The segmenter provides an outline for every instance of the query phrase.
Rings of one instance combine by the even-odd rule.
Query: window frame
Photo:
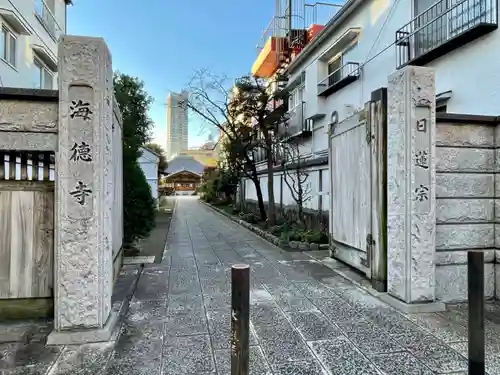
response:
[[[306,84],[302,83],[291,91],[289,95],[288,108],[288,112],[294,112],[304,101],[305,89],[305,85]]]
[[[18,55],[17,57],[18,47],[18,36],[12,28],[6,23],[2,21],[1,25],[2,31],[3,36],[5,36],[3,49],[1,52],[0,60],[1,59],[8,65],[17,70]],[[14,53],[12,56],[12,41],[14,41]],[[11,61],[11,57],[13,57],[13,62]]]
[[[40,84],[39,86],[34,88],[40,89],[51,90],[53,89],[54,81],[54,77],[55,75],[53,71],[35,54],[33,57],[33,64],[35,67],[39,67],[40,72],[39,76]],[[45,87],[46,80],[45,82],[45,80],[47,74],[51,77],[51,84],[49,88]]]
[[[324,78],[319,82],[327,82],[328,86],[329,87],[336,83],[344,78],[344,71],[343,67],[350,61],[346,58],[350,52],[354,50],[358,45],[359,37],[354,38],[347,46],[335,55],[329,59],[322,61],[323,65],[323,69]],[[337,61],[339,62],[339,66],[336,71],[329,72],[330,66]]]

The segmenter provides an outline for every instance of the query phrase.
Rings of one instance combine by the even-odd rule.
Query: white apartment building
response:
[[[467,0],[463,1],[429,0],[349,0],[327,25],[320,35],[308,45],[288,67],[291,85],[297,85],[291,96],[297,96],[296,103],[305,102],[305,118],[318,114],[328,115],[315,123],[313,139],[319,142],[325,138],[315,129],[330,121],[329,116],[333,110],[337,110],[341,118],[362,107],[370,98],[371,92],[381,87],[386,87],[388,75],[406,65],[428,66],[436,69],[436,89],[447,101],[440,103],[440,110],[452,113],[461,113],[485,115],[498,115],[498,105],[500,76],[496,65],[488,63],[498,59],[497,47],[500,42],[500,34],[497,30],[497,0]],[[313,145],[312,150],[325,146]]]
[[[500,271],[495,232],[494,198],[498,192],[495,188],[500,106],[500,75],[498,67],[500,36],[498,29],[498,0],[348,0],[317,35],[287,65],[285,72],[288,76],[290,127],[295,128],[302,155],[310,164],[310,181],[314,197],[308,204],[313,209],[330,210],[331,251],[334,256],[362,271],[370,278],[370,264],[375,264],[373,246],[385,247],[381,240],[373,242],[372,234],[380,230],[388,236],[385,256],[385,276],[389,281],[389,293],[394,279],[411,280],[429,264],[429,301],[462,301],[466,298],[467,282],[467,251],[472,250],[485,250],[485,296],[500,298]],[[395,195],[395,186],[406,186],[411,194],[413,167],[400,168],[408,175],[397,178],[398,166],[411,164],[413,156],[402,156],[395,151],[404,146],[394,144],[400,135],[413,130],[409,121],[418,117],[413,107],[401,122],[408,125],[410,130],[402,130],[398,115],[418,95],[417,90],[426,91],[425,83],[414,77],[416,69],[402,69],[408,66],[432,67],[435,81],[434,102],[429,108],[436,111],[435,141],[429,141],[430,163],[435,167],[435,175],[429,185],[435,195],[435,203],[430,209],[435,215],[428,224],[431,241],[426,244],[419,242],[420,234],[412,232],[413,237],[406,242],[426,255],[413,256],[399,240],[398,234],[419,226],[398,227],[384,222],[382,230],[369,215],[374,199],[369,193],[357,202],[359,190],[353,182],[354,176],[369,189],[373,187],[374,176],[378,170],[372,170],[370,179],[358,174],[365,169],[363,156],[352,155],[377,148],[371,143],[374,138],[369,128],[358,143],[329,145],[342,134],[365,125],[368,121],[359,117],[368,101],[375,102],[371,94],[382,88],[389,88],[386,122],[387,155],[381,157],[389,165],[377,164],[388,186],[376,185],[387,195],[386,210],[377,211],[384,220],[402,204],[408,205],[407,212],[413,212],[415,198]],[[388,77],[400,77],[404,74],[405,85],[415,90],[410,94],[404,91],[404,97],[394,97],[394,81],[389,82]],[[275,198],[281,186],[282,202],[294,204],[278,170],[274,178]],[[401,271],[395,257],[398,247],[405,250],[405,256],[415,263]],[[340,226],[356,240],[359,244],[335,236]],[[245,199],[256,199],[251,182],[245,181]],[[359,221],[361,214],[367,219],[368,235]],[[268,182],[263,172],[261,181],[264,197]],[[342,186],[342,177],[354,193],[350,196]],[[418,142],[407,137],[404,145],[408,149]],[[474,216],[473,205],[478,205],[479,215]]]
[[[0,19],[2,30],[0,45],[0,86],[7,87],[52,89],[57,88],[57,50],[58,40],[61,35],[66,33],[67,5],[71,4],[71,0],[0,0]]]
[[[170,160],[188,148],[188,106],[187,108],[188,93],[184,89],[181,93],[170,93],[167,100],[167,141],[166,148],[167,160]]]
[[[499,56],[500,34],[498,30],[497,0],[467,0],[463,1],[431,0],[348,0],[327,24],[323,30],[292,59],[286,70],[289,77],[288,86],[290,93],[289,109],[292,125],[300,127],[301,156],[311,159],[318,159],[317,166],[313,167],[309,182],[316,197],[308,202],[309,208],[328,210],[328,167],[327,163],[328,129],[332,112],[337,110],[339,122],[361,109],[370,98],[371,92],[382,87],[387,87],[387,76],[406,65],[430,66],[436,70],[436,86],[439,111],[483,115],[499,115],[500,75],[496,62]],[[255,199],[251,182],[247,180],[246,189],[247,198]],[[283,204],[294,204],[285,187],[283,197]],[[281,186],[279,174],[275,178],[275,190]],[[266,186],[264,174],[260,185]]]

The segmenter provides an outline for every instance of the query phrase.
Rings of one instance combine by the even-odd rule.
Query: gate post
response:
[[[379,292],[387,292],[387,213],[386,209],[387,205],[387,159],[386,155],[387,145],[387,88],[381,88],[371,93],[371,101],[369,107],[370,112],[367,116],[369,120],[366,125],[372,136],[371,145],[371,185],[372,217],[371,217],[373,241],[370,245],[369,249],[372,253],[370,255],[371,279],[372,287]]]
[[[435,74],[433,68],[408,66],[388,76],[388,123],[387,146],[387,231],[388,253],[388,292],[390,296],[385,296],[386,301],[407,312],[419,312],[444,310],[444,304],[435,302],[435,244],[436,226],[435,203]]]
[[[243,264],[233,265],[231,271],[231,364],[231,375],[249,375],[249,342],[250,296],[250,266]]]
[[[109,50],[102,38],[63,36],[59,43],[59,125],[58,148],[56,154],[56,183],[55,260],[54,264],[55,280],[55,330],[48,337],[48,345],[108,341],[118,317],[118,312],[111,313],[111,303],[113,271],[112,242],[113,168],[111,151],[113,111],[113,74]]]

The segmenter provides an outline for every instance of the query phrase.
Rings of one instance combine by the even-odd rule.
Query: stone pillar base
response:
[[[80,344],[101,342],[112,341],[114,334],[118,332],[120,325],[119,323],[120,319],[120,309],[113,309],[110,314],[103,328],[95,329],[89,329],[77,330],[59,331],[55,330],[50,333],[47,339],[47,346],[56,345],[65,345]]]
[[[378,296],[380,300],[386,303],[392,307],[405,313],[409,314],[426,313],[441,312],[446,310],[446,305],[442,302],[436,301],[432,302],[412,303],[410,304],[400,300],[386,293],[383,293]]]

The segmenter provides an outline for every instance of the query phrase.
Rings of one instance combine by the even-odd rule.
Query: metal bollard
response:
[[[249,375],[249,329],[250,287],[250,269],[249,265],[233,265],[231,275],[231,293],[232,291],[231,301],[231,375]]]
[[[485,341],[484,318],[484,253],[481,251],[469,251],[468,254],[468,354],[469,360],[468,362],[469,374],[474,375],[485,375]]]

